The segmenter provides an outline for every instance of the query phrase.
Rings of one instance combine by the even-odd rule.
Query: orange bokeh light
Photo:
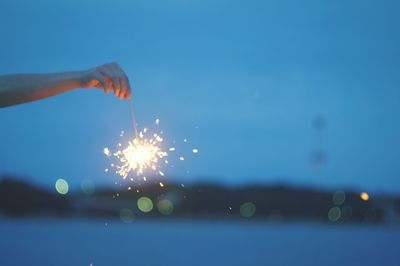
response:
[[[363,192],[360,194],[360,198],[364,201],[368,201],[369,199],[369,195],[367,194],[369,193]]]

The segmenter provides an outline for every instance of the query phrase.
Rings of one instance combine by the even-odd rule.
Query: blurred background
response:
[[[133,130],[128,101],[121,101],[96,89],[78,90],[41,101],[0,109],[0,265],[246,265],[398,265],[400,210],[400,159],[398,155],[400,128],[399,52],[400,36],[398,11],[400,4],[396,1],[269,1],[104,0],[33,1],[16,0],[0,2],[0,75],[16,73],[43,73],[85,69],[109,62],[118,62],[131,80],[136,118],[140,128],[153,125],[157,117],[167,143],[172,143],[186,160],[164,169],[165,177],[151,177],[148,183],[121,182],[121,177],[105,171],[110,162],[103,154],[103,147],[111,147],[121,141],[120,132],[127,132],[121,140],[127,141]],[[192,154],[192,148],[199,149],[199,154]]]

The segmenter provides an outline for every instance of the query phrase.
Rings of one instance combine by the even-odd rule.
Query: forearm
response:
[[[32,101],[38,100],[59,94],[68,91],[79,88],[98,88],[104,90],[107,94],[112,90],[117,98],[124,99],[130,99],[131,95],[131,90],[128,78],[122,69],[115,63],[110,63],[82,71],[65,72],[49,74],[23,74],[0,76],[0,108]]]
[[[82,72],[78,71],[73,72],[67,72],[47,74],[23,74],[0,76],[0,107],[4,107],[17,104],[38,100],[52,96],[81,87]]]

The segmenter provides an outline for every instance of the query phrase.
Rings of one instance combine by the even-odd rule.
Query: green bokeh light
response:
[[[55,184],[56,191],[60,194],[64,195],[68,193],[69,187],[69,186],[66,180],[60,178],[59,180],[58,178]]]
[[[340,190],[338,191],[337,191],[333,194],[332,201],[335,205],[342,205],[345,201],[346,195],[345,197],[345,192]]]
[[[333,222],[335,222],[339,220],[341,216],[341,209],[338,207],[333,207],[329,210],[328,215],[328,219]]]
[[[160,200],[157,204],[157,207],[160,213],[165,214],[163,215],[168,215],[172,213],[174,209],[173,203],[170,200],[166,199],[162,199],[164,200]]]
[[[351,219],[352,215],[352,207],[348,206],[345,206],[341,208],[341,216],[343,220],[347,220]]]
[[[250,202],[246,202],[242,204],[240,208],[240,214],[244,217],[250,217],[254,215],[256,210],[256,207],[254,203]]]
[[[151,199],[147,197],[140,197],[137,201],[137,205],[140,211],[145,212],[150,212],[153,208],[153,203]]]
[[[85,194],[89,194],[90,195],[94,193],[95,191],[95,187],[94,183],[90,180],[88,179],[84,179],[83,181],[82,179],[81,185],[81,189]]]
[[[120,219],[124,222],[126,223],[130,223],[134,220],[134,216],[133,212],[129,209],[127,208],[123,208],[122,210],[121,208],[119,215],[120,215]]]

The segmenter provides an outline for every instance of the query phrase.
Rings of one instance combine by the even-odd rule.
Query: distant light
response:
[[[134,220],[134,216],[133,212],[129,209],[128,208],[125,208],[121,209],[119,213],[120,217],[121,220],[126,223],[130,223]]]
[[[368,201],[369,199],[370,198],[368,193],[364,192],[363,191],[360,195],[360,198],[364,201]]]
[[[137,205],[140,211],[145,212],[150,212],[153,208],[153,203],[151,199],[147,197],[140,197],[137,202]]]
[[[242,204],[240,208],[240,214],[244,217],[250,217],[254,215],[256,210],[256,207],[254,203],[250,202],[246,202]]]
[[[89,195],[94,193],[95,191],[95,187],[94,183],[90,180],[88,179],[84,179],[83,181],[82,179],[81,185],[81,189],[85,194],[89,194]]]
[[[338,191],[337,191],[333,194],[332,201],[335,205],[342,205],[345,201],[346,195],[345,197],[345,192],[340,190]]]
[[[69,186],[66,180],[60,178],[59,180],[58,178],[55,184],[56,191],[60,194],[64,195],[68,193],[69,187]]]
[[[174,209],[173,203],[170,200],[166,199],[162,199],[164,200],[160,200],[157,204],[157,207],[160,213],[164,215],[168,215],[172,213]]]
[[[341,209],[338,207],[333,207],[329,210],[328,214],[328,218],[331,222],[335,222],[339,220],[341,216]]]

